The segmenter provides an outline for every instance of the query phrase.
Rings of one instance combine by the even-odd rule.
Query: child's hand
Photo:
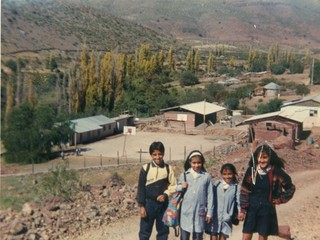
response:
[[[143,218],[147,217],[147,213],[145,208],[146,207],[142,206],[140,208],[140,217]]]
[[[245,213],[241,212],[238,214],[238,219],[239,221],[243,221],[245,216]]]
[[[206,221],[208,223],[210,223],[212,221],[212,217],[210,216],[206,216],[205,222]]]
[[[187,182],[183,182],[181,185],[182,189],[186,189],[188,187],[188,183]]]
[[[157,197],[157,201],[161,202],[165,202],[165,196],[164,195],[160,195]]]

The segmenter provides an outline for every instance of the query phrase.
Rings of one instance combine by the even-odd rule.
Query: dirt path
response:
[[[279,224],[290,224],[292,236],[294,240],[320,240],[320,171],[318,168],[317,170],[313,170],[298,172],[291,174],[293,181],[296,185],[297,189],[295,196],[289,203],[278,206],[277,208]],[[113,240],[124,240],[122,239],[138,240],[139,222],[139,216],[132,216],[132,217],[118,221],[107,226],[87,232],[73,240],[104,240],[108,239]],[[237,240],[241,239],[242,223],[240,225],[234,228],[233,236],[229,240]],[[180,238],[175,238],[172,231],[168,239],[173,240],[177,240]],[[276,237],[269,237],[270,240],[281,239]],[[150,239],[155,239],[155,232]],[[210,238],[206,235],[204,239],[207,240]],[[256,235],[253,239],[257,239]]]

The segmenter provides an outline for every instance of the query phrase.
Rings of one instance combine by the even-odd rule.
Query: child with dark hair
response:
[[[258,232],[259,236],[259,240],[267,240],[269,235],[278,235],[278,226],[276,210],[275,204],[276,205],[288,202],[293,197],[295,190],[295,186],[292,182],[290,177],[284,170],[284,162],[269,145],[264,144],[258,147],[252,155],[249,164],[248,168],[243,179],[240,197],[240,203],[241,211],[239,215],[239,220],[244,220],[243,231],[243,240],[251,240],[253,233]]]
[[[156,220],[157,240],[168,240],[169,229],[162,221],[164,213],[168,204],[168,196],[173,193],[174,193],[177,185],[173,170],[171,166],[165,163],[163,159],[165,151],[164,145],[160,142],[153,142],[149,148],[149,152],[152,159],[152,162],[143,165],[140,172],[138,185],[137,200],[140,207],[140,217],[141,215],[139,238],[141,240],[148,240],[151,235],[154,223]]]
[[[190,153],[185,162],[184,169],[185,167],[185,172],[180,175],[178,182],[177,191],[185,191],[183,201],[181,207],[181,216],[180,220],[181,236],[181,240],[189,240],[191,235],[193,239],[202,239],[204,230],[205,222],[210,222],[212,218],[213,206],[213,188],[210,174],[206,172],[204,167],[205,159],[203,155],[200,151],[196,150]]]
[[[214,192],[215,196],[214,207],[214,212],[212,222],[206,232],[211,235],[211,240],[224,240],[230,237],[232,232],[232,220],[234,207],[238,207],[238,212],[240,212],[240,206],[239,202],[240,188],[238,187],[237,172],[235,167],[233,164],[227,163],[222,166],[220,172],[222,179],[217,180],[214,184]]]

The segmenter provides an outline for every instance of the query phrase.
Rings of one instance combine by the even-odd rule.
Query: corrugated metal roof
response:
[[[280,90],[284,87],[277,85],[279,84],[277,84],[273,82],[272,82],[270,83],[269,83],[263,87],[264,89],[273,90]]]
[[[104,125],[114,123],[115,121],[102,115],[96,115],[98,116],[94,116],[85,118],[75,119],[70,121],[75,124],[75,132],[80,133],[82,133],[97,130],[102,129],[101,125]]]
[[[319,115],[320,111],[320,107],[315,107],[297,106],[289,106],[282,109],[280,115],[284,117],[292,119],[298,121],[303,122],[306,118],[310,117],[310,111],[313,110],[317,111]],[[320,115],[319,116],[320,118]]]
[[[198,102],[189,104],[181,105],[180,108],[193,112],[204,115],[210,114],[216,112],[227,109],[225,108],[212,103],[209,103],[205,101],[200,101],[202,102]]]
[[[295,104],[311,100],[315,101],[319,103],[320,103],[320,94],[317,95],[307,96],[300,99],[296,99],[288,102],[286,102],[282,105],[283,107],[286,106]]]
[[[316,111],[320,112],[320,107],[300,107],[294,106],[291,108],[292,107],[287,107],[283,109],[280,111],[269,113],[258,115],[245,120],[244,122],[249,122],[255,120],[272,117],[278,116],[291,120],[298,122],[303,122],[308,116],[309,118],[310,110],[318,110]]]

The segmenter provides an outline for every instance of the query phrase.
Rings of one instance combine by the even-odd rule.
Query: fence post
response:
[[[86,168],[86,158],[84,156],[84,168]]]
[[[140,147],[140,165],[142,161],[142,149]]]
[[[214,145],[213,152],[213,157],[215,157],[215,147]]]
[[[102,154],[100,154],[100,166],[102,169]]]
[[[119,151],[117,151],[117,164],[119,167]]]

